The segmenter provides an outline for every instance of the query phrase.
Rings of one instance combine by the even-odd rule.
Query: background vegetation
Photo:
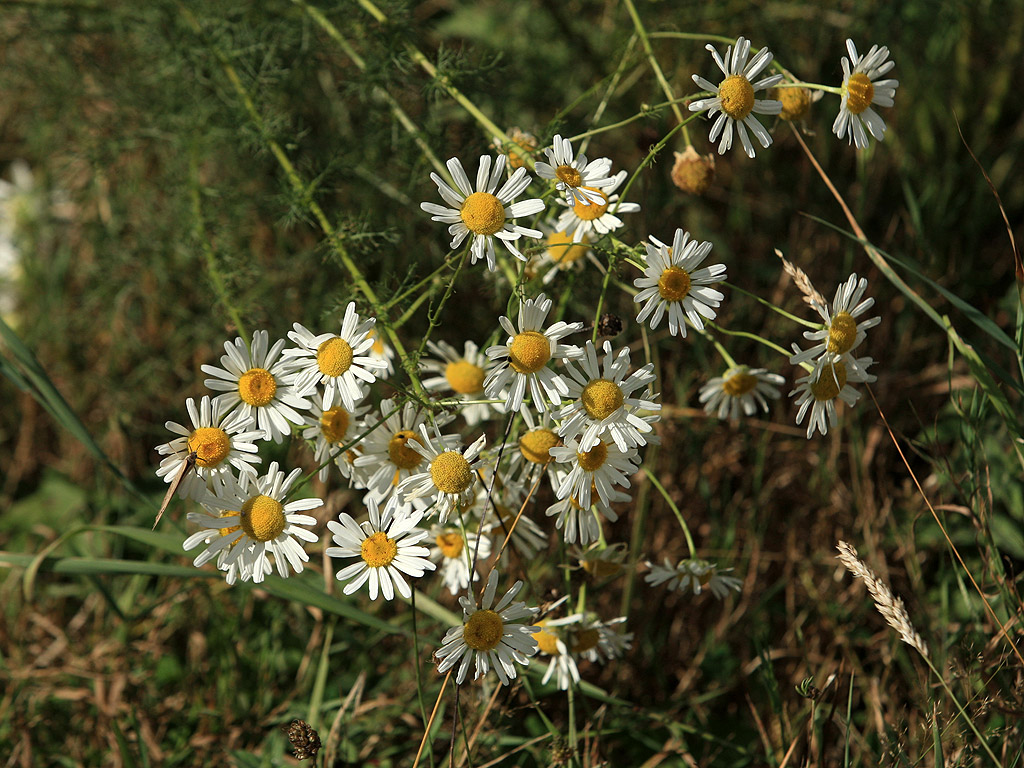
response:
[[[410,765],[424,730],[414,681],[422,664],[427,713],[440,687],[428,661],[444,627],[421,614],[414,654],[410,608],[286,593],[291,584],[229,588],[181,554],[185,509],[172,509],[156,535],[145,537],[164,489],[154,474],[166,419],[182,420],[184,398],[204,394],[201,371],[242,326],[282,336],[292,323],[323,325],[358,295],[310,206],[314,203],[385,300],[433,271],[448,254],[445,235],[417,206],[436,197],[428,153],[473,164],[492,138],[444,86],[450,83],[501,129],[516,125],[541,137],[587,130],[613,76],[619,77],[599,124],[642,118],[594,137],[588,152],[632,171],[675,123],[641,49],[625,6],[611,0],[382,2],[383,21],[355,2],[59,2],[22,0],[0,7],[0,177],[20,158],[33,168],[37,204],[19,241],[22,257],[0,382],[0,760],[6,765],[288,765],[282,724],[301,716],[331,734],[339,765]],[[900,290],[844,231],[850,226],[786,123],[774,129],[775,145],[751,162],[735,151],[718,160],[716,183],[702,199],[680,193],[668,178],[676,136],[629,190],[642,208],[618,235],[629,244],[682,227],[713,243],[735,286],[808,316],[772,250],[780,247],[828,295],[852,270],[868,277],[882,323],[868,339],[879,381],[835,431],[807,442],[784,401],[763,420],[721,424],[695,408],[698,386],[725,367],[710,345],[690,339],[656,347],[665,418],[659,427],[663,448],[646,461],[684,511],[702,554],[734,566],[743,590],[725,602],[652,590],[628,577],[602,588],[599,604],[628,616],[635,646],[622,662],[584,673],[606,695],[571,699],[531,681],[489,703],[476,686],[464,686],[459,703],[475,748],[458,765],[552,765],[572,725],[582,765],[970,765],[991,762],[938,679],[884,624],[865,593],[836,563],[835,542],[849,540],[903,599],[943,678],[1004,766],[1020,765],[1024,707],[1019,586],[1024,554],[1020,405],[1020,275],[989,176],[1013,225],[1023,217],[1021,79],[1024,4],[979,2],[743,3],[637,2],[655,54],[677,94],[691,93],[690,73],[713,71],[702,42],[656,36],[663,31],[748,36],[806,80],[839,84],[844,41],[890,46],[900,84],[885,141],[860,154],[830,135],[836,98],[812,106],[804,137],[871,242],[900,261],[911,295]],[[677,524],[664,500],[643,480],[633,509],[608,530],[609,540],[635,542],[634,559],[684,556]],[[437,337],[458,344],[493,327],[509,293],[477,268],[462,272]],[[728,290],[721,326],[755,331],[788,347],[796,328],[756,302]],[[553,285],[581,317],[592,317],[600,282],[593,274]],[[792,376],[792,369],[751,340],[722,337],[733,356]],[[445,697],[425,764],[446,761],[453,699]],[[359,499],[334,481],[323,487],[323,521]],[[911,300],[914,295],[950,321],[976,358]],[[296,190],[272,148],[278,146],[308,187]],[[427,326],[422,306],[401,331],[414,340]],[[297,443],[278,451],[289,466],[308,459]],[[629,298],[617,294],[610,309],[632,323]],[[456,606],[436,584],[424,589],[444,607]],[[698,150],[709,151],[699,122],[692,133]],[[350,613],[363,608],[382,621],[372,625]]]

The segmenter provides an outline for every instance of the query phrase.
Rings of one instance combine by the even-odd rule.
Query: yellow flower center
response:
[[[334,407],[322,413],[320,417],[319,422],[322,434],[327,442],[332,443],[341,443],[344,439],[350,424],[350,415],[348,411],[341,407]]]
[[[324,374],[331,377],[337,377],[348,371],[353,362],[353,351],[348,342],[339,337],[333,337],[320,344],[317,351],[317,361],[319,370]]]
[[[597,558],[581,561],[581,565],[586,572],[597,579],[602,579],[609,578],[621,572],[622,568],[621,564],[611,560]]]
[[[472,232],[478,235],[492,235],[501,230],[505,220],[505,210],[500,200],[493,194],[482,192],[475,192],[468,196],[462,206],[460,213],[461,219]]]
[[[491,610],[478,610],[470,616],[464,626],[463,636],[467,646],[476,651],[490,651],[497,647],[502,637],[504,629],[504,624],[499,614]]]
[[[618,410],[624,404],[624,395],[621,389],[614,382],[604,379],[596,379],[589,382],[581,394],[581,401],[588,415],[595,420],[602,420],[610,416]]]
[[[458,533],[453,531],[440,534],[434,540],[445,558],[456,558],[460,556],[464,548],[464,538]]]
[[[416,434],[409,430],[400,430],[393,435],[388,444],[388,451],[391,462],[401,469],[410,470],[418,466],[423,461],[423,456],[407,443],[411,441],[421,443]]]
[[[860,73],[854,73],[848,79],[846,84],[847,100],[847,108],[851,113],[856,115],[862,113],[871,105],[874,95],[874,85],[866,74]]]
[[[390,565],[397,555],[398,550],[397,543],[383,532],[376,532],[363,541],[360,548],[361,557],[369,567],[378,568]]]
[[[575,633],[572,646],[573,652],[580,653],[588,651],[596,647],[600,639],[600,635],[597,629],[590,628]]]
[[[216,427],[201,427],[192,432],[187,442],[188,453],[196,452],[196,465],[205,468],[217,467],[229,454],[231,446],[230,439],[224,430]]]
[[[677,302],[683,300],[688,294],[691,288],[691,279],[688,272],[677,266],[672,266],[662,272],[657,283],[660,297],[669,302]]]
[[[517,334],[514,338],[509,350],[509,363],[516,372],[523,374],[535,373],[545,366],[551,358],[551,348],[549,340],[542,333],[535,331],[527,331]]]
[[[608,451],[607,445],[603,441],[599,441],[591,450],[577,453],[578,461],[581,468],[587,472],[595,472],[607,461]]]
[[[834,316],[829,331],[827,343],[827,352],[843,355],[851,350],[855,343],[857,335],[857,322],[848,312],[840,312]]]
[[[574,167],[570,165],[562,165],[555,170],[555,174],[558,179],[571,187],[579,187],[582,180],[580,172]]]
[[[807,113],[811,102],[811,95],[809,90],[804,88],[788,87],[784,88],[772,88],[771,97],[780,101],[783,107],[779,117],[784,120],[791,121],[801,118]]]
[[[588,206],[576,201],[573,206],[573,210],[576,216],[582,220],[587,221],[591,221],[599,218],[606,213],[609,206],[608,196],[603,191],[589,187],[583,187],[583,189],[598,193],[603,198],[604,202],[600,203],[591,202]]]
[[[261,494],[244,501],[240,514],[241,527],[249,537],[257,541],[264,542],[276,539],[282,532],[287,524],[282,504],[274,499]]]
[[[448,451],[441,454],[431,462],[430,469],[431,477],[436,488],[445,494],[460,494],[470,486],[473,480],[473,474],[469,462],[459,453],[455,451]]]
[[[724,113],[735,120],[742,121],[748,116],[753,108],[755,99],[753,86],[745,76],[736,74],[728,77],[719,85],[719,96],[721,100],[721,108]]]
[[[272,401],[277,389],[276,380],[270,372],[262,368],[252,368],[239,377],[238,388],[240,398],[247,404],[258,407],[267,405]]]
[[[725,393],[732,397],[740,397],[754,390],[758,382],[756,377],[745,372],[738,372],[728,377],[723,381],[722,388]]]
[[[464,359],[448,363],[445,370],[445,377],[449,385],[457,394],[474,394],[482,391],[486,372],[482,368]]]
[[[573,242],[569,234],[564,232],[552,232],[546,239],[547,253],[552,262],[564,268],[583,257],[588,250],[587,239],[579,242]]]
[[[528,432],[519,439],[519,445],[520,451],[524,458],[532,463],[545,464],[551,461],[549,450],[553,447],[560,445],[561,441],[554,431],[544,428],[538,428]]]
[[[551,656],[556,656],[560,655],[557,645],[558,639],[556,635],[544,629],[531,635],[537,641],[540,652],[544,653]],[[542,620],[535,623],[542,627],[546,625],[546,621]]]
[[[842,362],[837,362],[832,365],[823,369],[817,381],[810,385],[810,390],[816,401],[826,401],[835,399],[839,394],[847,380],[847,374],[845,366]]]

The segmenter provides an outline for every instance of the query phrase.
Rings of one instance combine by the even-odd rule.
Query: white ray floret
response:
[[[855,359],[849,367],[844,360],[828,364],[816,375],[812,372],[796,381],[797,387],[789,395],[798,397],[795,402],[798,407],[796,423],[800,425],[809,410],[810,416],[807,431],[807,439],[811,438],[816,430],[822,434],[826,434],[829,426],[835,427],[837,423],[836,400],[841,400],[851,407],[856,403],[861,394],[849,384],[875,381],[876,377],[866,372],[868,368],[874,361],[869,357]]]
[[[841,106],[832,129],[839,140],[845,137],[858,148],[867,148],[869,132],[876,140],[883,140],[886,127],[885,122],[871,106],[893,107],[894,95],[900,81],[893,79],[879,79],[896,65],[888,60],[889,52],[888,47],[873,45],[866,55],[860,57],[852,40],[847,38],[846,44],[849,56],[841,59],[844,76],[841,92]]]
[[[768,411],[768,399],[774,400],[781,397],[780,387],[785,381],[783,376],[769,372],[763,368],[751,368],[741,365],[728,368],[721,376],[710,379],[700,390],[699,401],[704,404],[704,411],[721,419],[739,419],[741,411],[747,416],[752,416],[757,412],[758,406],[764,411]]]
[[[669,590],[683,592],[690,591],[697,596],[707,589],[718,599],[722,599],[732,591],[739,591],[742,583],[740,579],[728,574],[734,569],[719,569],[715,563],[695,558],[684,559],[673,565],[669,559],[665,558],[663,566],[649,561],[645,563],[651,570],[645,577],[645,582],[654,587],[667,582]]]
[[[398,484],[397,492],[403,501],[421,498],[429,500],[431,504],[436,506],[440,522],[444,523],[453,509],[459,505],[465,506],[473,500],[474,487],[481,464],[479,457],[486,441],[486,436],[482,435],[464,451],[451,446],[449,441],[442,437],[435,425],[432,436],[428,433],[426,425],[420,425],[418,439],[406,444],[426,459],[427,465]]]
[[[556,181],[556,189],[563,194],[568,205],[579,204],[585,206],[605,203],[605,198],[599,190],[613,186],[616,180],[609,177],[612,165],[610,159],[602,158],[588,163],[586,156],[582,154],[575,158],[570,140],[555,134],[552,147],[544,149],[549,162],[536,161],[535,169],[539,177]]]
[[[559,198],[557,204],[567,208],[558,217],[556,225],[557,231],[569,234],[569,242],[592,242],[621,227],[623,223],[618,214],[639,212],[640,208],[639,204],[630,202],[619,202],[619,196],[615,192],[629,176],[624,169],[610,179],[614,182],[600,190],[592,190],[601,195],[601,201],[591,202],[588,206],[578,202],[570,204]]]

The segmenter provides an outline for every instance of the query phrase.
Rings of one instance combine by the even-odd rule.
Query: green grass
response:
[[[22,1],[0,10],[0,178],[19,157],[34,169],[41,207],[20,229],[19,301],[0,344],[0,573],[0,752],[11,765],[289,765],[284,725],[297,717],[313,722],[338,765],[412,765],[442,683],[429,659],[459,607],[435,579],[420,581],[417,608],[342,596],[317,544],[302,576],[231,588],[181,551],[187,504],[175,503],[155,534],[148,532],[163,493],[154,447],[168,439],[164,421],[184,419],[183,399],[204,394],[200,364],[216,362],[225,339],[263,327],[279,338],[297,321],[313,329],[336,323],[350,299],[390,326],[412,354],[424,338],[483,343],[510,302],[510,285],[450,256],[444,231],[417,207],[437,195],[428,173],[454,155],[471,171],[493,137],[470,110],[502,130],[518,125],[543,139],[640,118],[593,136],[587,151],[633,173],[677,123],[666,101],[620,2],[385,4],[383,24],[356,2],[90,3]],[[692,72],[715,78],[703,44],[657,33],[744,34],[806,80],[838,85],[844,39],[889,45],[900,82],[885,141],[859,154],[831,135],[835,96],[813,105],[804,138],[865,234],[859,238],[785,123],[774,129],[775,144],[751,162],[734,150],[718,160],[716,183],[701,199],[681,194],[668,178],[679,133],[636,175],[627,198],[643,206],[598,252],[603,261],[680,226],[711,242],[733,285],[803,318],[812,317],[772,252],[779,247],[828,297],[851,271],[868,277],[882,324],[868,335],[878,381],[828,436],[806,441],[787,401],[750,423],[722,424],[698,411],[697,389],[726,365],[707,340],[641,331],[628,293],[637,269],[619,260],[602,309],[622,316],[636,364],[648,345],[666,412],[646,464],[684,516],[701,556],[735,568],[743,591],[723,601],[650,589],[637,574],[597,585],[575,570],[567,579],[602,616],[627,615],[635,646],[619,663],[583,667],[586,687],[571,697],[540,683],[540,664],[512,691],[462,685],[455,764],[546,766],[575,743],[572,765],[992,765],[954,697],[1003,766],[1021,765],[1023,695],[1020,684],[1020,573],[1024,565],[1024,496],[1021,491],[1021,304],[1013,251],[985,169],[1012,224],[1024,210],[1017,100],[1024,6],[915,2],[843,4],[827,12],[799,3],[636,4],[656,60],[677,95],[693,94]],[[630,562],[685,557],[686,545],[668,501],[639,474],[618,522],[604,525],[607,541],[630,542]],[[835,557],[836,540],[848,540],[903,600],[943,682],[891,631]],[[754,333],[787,348],[802,328],[737,291],[727,290],[718,327]],[[603,283],[593,268],[548,287],[565,319],[593,320]],[[793,379],[793,368],[753,338],[715,334],[735,360],[768,367]],[[455,698],[447,687],[420,765],[447,765]],[[553,556],[509,565],[536,585],[531,605],[567,583]],[[326,499],[319,522],[363,506],[336,477],[303,491]],[[298,440],[266,449],[264,461],[313,468]],[[708,151],[705,120],[688,126],[697,150]]]

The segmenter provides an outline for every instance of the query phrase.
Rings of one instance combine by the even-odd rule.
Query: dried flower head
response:
[[[699,155],[690,144],[683,153],[675,152],[675,162],[671,171],[671,180],[680,190],[693,195],[700,195],[707,191],[715,177],[715,159],[713,154]]]
[[[317,731],[305,721],[296,719],[283,729],[287,735],[297,759],[302,760],[309,758],[315,759],[321,747],[321,742]]]

